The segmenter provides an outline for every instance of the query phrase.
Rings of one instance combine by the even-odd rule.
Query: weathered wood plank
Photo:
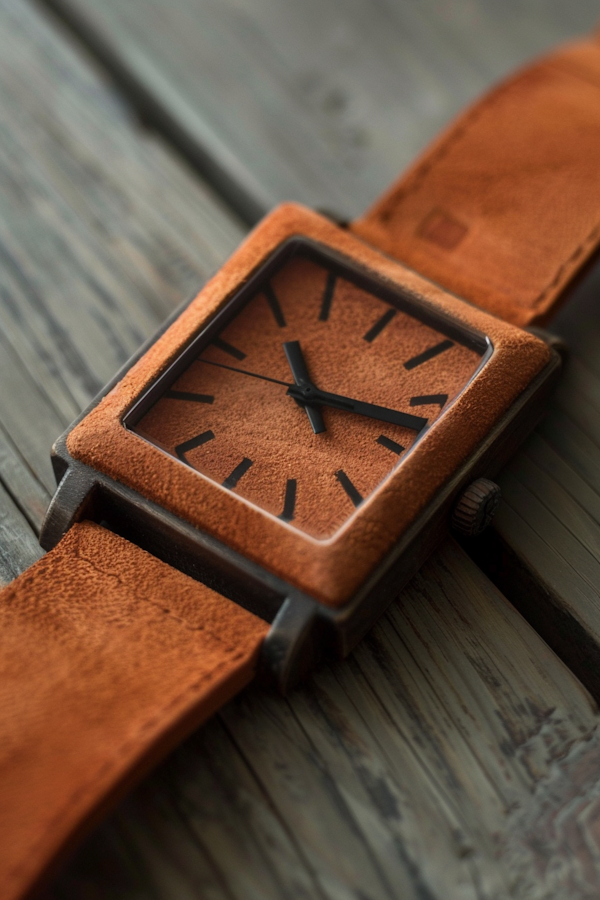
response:
[[[596,269],[578,289],[553,326],[553,330],[562,335],[571,349],[564,375],[547,418],[500,478],[505,500],[497,516],[496,529],[509,553],[499,560],[497,547],[486,546],[484,555],[497,580],[544,636],[585,682],[596,697],[600,696],[600,466],[600,316],[597,300],[600,283],[600,269]],[[524,570],[532,576],[524,580]]]
[[[587,897],[588,883],[600,883],[600,869],[591,849],[575,857],[568,839],[580,803],[593,820],[595,794],[590,790],[598,765],[597,712],[581,686],[458,548],[449,543],[350,661],[326,667],[287,703],[257,688],[244,695],[177,752],[96,835],[51,891],[53,897],[255,898],[396,898],[426,900]],[[15,392],[0,413],[9,449],[2,474],[20,504],[32,487],[13,467],[25,466],[45,490],[41,445],[85,401],[163,314],[219,262],[241,231],[200,185],[146,134],[136,131],[119,101],[29,6],[17,0],[0,0],[0,25],[12,35],[0,71],[0,151],[0,236],[10,251],[0,256],[0,317]],[[10,520],[11,535],[19,535],[17,509]],[[8,560],[22,566],[17,551],[8,546]],[[593,828],[583,832],[588,847],[593,847]]]
[[[0,586],[8,583],[22,571],[39,559],[42,554],[33,528],[0,482]],[[12,483],[13,489],[21,487],[16,480]],[[0,439],[0,460],[3,459],[2,445]]]
[[[592,821],[598,809],[597,773],[600,757],[597,717],[585,694],[533,631],[456,546],[449,541],[348,661],[324,667],[287,701],[257,688],[246,692],[172,756],[155,777],[142,786],[88,844],[58,884],[54,896],[74,900],[97,888],[101,871],[119,873],[109,884],[113,900],[140,896],[141,872],[151,881],[154,898],[191,897],[269,900],[280,898],[401,898],[405,900],[584,898],[600,878]],[[574,852],[571,829],[578,827],[590,848]]]
[[[583,0],[567,7],[559,0],[541,5],[534,0],[507,5],[491,0],[459,0],[441,9],[436,0],[405,3],[394,0],[346,0],[281,3],[276,0],[257,0],[242,4],[233,0],[65,0],[42,0],[75,28],[109,66],[149,119],[201,167],[229,200],[251,220],[280,200],[296,199],[315,207],[331,208],[350,218],[362,212],[456,111],[496,79],[555,42],[591,28],[599,15],[595,0]]]
[[[0,469],[4,486],[8,493],[17,501],[22,512],[36,534],[39,533],[51,495],[35,476],[19,451],[4,429],[0,425]]]
[[[48,452],[48,438],[52,435],[57,435],[64,426],[64,419],[55,408],[50,393],[46,391],[43,381],[37,381],[27,370],[23,362],[7,340],[4,330],[0,335],[0,376],[3,389],[0,393],[0,420],[8,442],[12,442],[26,465],[35,476],[38,483],[48,499],[52,496],[55,482]],[[2,471],[2,475],[10,484],[12,473]],[[5,462],[14,461],[7,452]]]

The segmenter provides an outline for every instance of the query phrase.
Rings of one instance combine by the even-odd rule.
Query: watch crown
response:
[[[452,513],[451,524],[454,531],[464,536],[473,537],[482,533],[491,522],[501,499],[501,489],[496,483],[484,478],[479,478],[467,486],[458,497]]]

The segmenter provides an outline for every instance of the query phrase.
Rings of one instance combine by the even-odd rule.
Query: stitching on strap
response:
[[[533,306],[538,306],[554,288],[559,285],[566,270],[570,268],[589,246],[596,244],[600,238],[600,223],[599,221],[585,239],[559,267],[553,278],[537,297],[533,302]]]

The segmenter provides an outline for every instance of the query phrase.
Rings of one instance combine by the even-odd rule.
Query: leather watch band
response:
[[[418,161],[351,229],[362,237],[458,295],[512,323],[523,326],[547,320],[573,279],[597,250],[600,239],[600,39],[596,38],[571,44],[528,67],[493,90],[455,121]]]
[[[91,826],[140,775],[252,679],[268,624],[222,596],[96,524],[85,522],[75,525],[58,546],[1,592],[0,603],[0,796],[0,895],[5,900],[26,897],[62,858],[84,826]]]

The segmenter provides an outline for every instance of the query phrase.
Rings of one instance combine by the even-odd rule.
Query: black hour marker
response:
[[[287,479],[283,512],[278,517],[282,520],[288,522],[293,521],[295,507],[297,487],[297,479]]]
[[[227,478],[223,481],[223,486],[229,489],[233,489],[242,477],[254,463],[250,458],[244,458],[241,463],[238,464]]]
[[[410,370],[422,364],[439,355],[454,346],[454,342],[450,340],[445,340],[431,347],[404,363],[404,368]]]
[[[214,346],[241,361],[247,357],[245,353],[222,339],[217,337],[211,342]]]
[[[337,277],[335,273],[330,272],[327,277],[319,317],[319,321],[327,321],[330,313]]]
[[[214,402],[214,396],[175,390],[167,390],[164,395],[165,398],[211,404]]]
[[[398,455],[400,455],[405,449],[405,447],[396,442],[389,438],[381,434],[377,439],[377,443]]]
[[[214,434],[210,429],[182,443],[175,447],[175,452],[178,458],[183,462],[189,465],[191,465],[186,458],[185,454],[211,440],[216,436]]]
[[[271,285],[267,284],[264,288],[263,291],[276,322],[279,327],[286,327],[286,321],[278,299]]]
[[[384,314],[371,328],[364,336],[364,340],[371,343],[383,330],[395,316],[397,313],[397,309],[390,308]]]
[[[444,406],[448,399],[448,394],[436,394],[434,395],[425,395],[412,397],[410,400],[410,407],[432,404],[436,404],[440,406],[440,408]]]
[[[334,474],[352,502],[355,507],[357,507],[364,501],[362,496],[354,485],[344,471],[340,469]]]

